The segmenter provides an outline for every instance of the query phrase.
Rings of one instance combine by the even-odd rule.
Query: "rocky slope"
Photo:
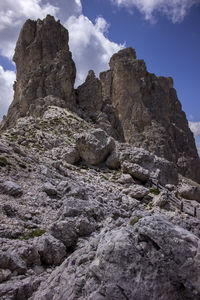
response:
[[[176,166],[172,163],[156,156],[141,148],[135,148],[127,144],[117,142],[102,130],[97,128],[66,109],[49,105],[41,118],[28,117],[19,119],[15,127],[2,133],[0,141],[0,250],[0,299],[11,299],[121,299],[199,299],[200,250],[200,185],[178,175]]]
[[[25,61],[29,48],[23,41],[26,35],[33,53],[39,49],[46,49],[47,53],[38,60],[42,70],[40,80],[37,76],[37,64],[30,55],[26,64],[19,66],[14,101],[9,110],[7,118],[3,121],[0,139],[0,299],[62,300],[66,299],[117,300],[127,299],[196,300],[200,299],[200,185],[190,179],[179,174],[180,169],[175,162],[167,160],[143,148],[133,146],[134,142],[130,140],[126,143],[128,135],[124,118],[126,107],[119,108],[122,97],[113,97],[120,92],[117,88],[117,68],[127,68],[127,74],[131,68],[130,81],[135,75],[130,64],[145,65],[140,61],[136,61],[133,49],[126,49],[111,58],[111,70],[101,74],[101,81],[90,71],[85,83],[74,92],[73,81],[69,75],[71,71],[74,75],[75,70],[67,45],[67,31],[49,15],[44,21],[27,21],[22,29],[16,50],[20,47],[24,48]],[[48,29],[55,26],[55,30],[59,47],[49,39]],[[41,81],[44,94],[35,97],[35,88],[39,86]],[[160,78],[159,84],[167,85],[172,91],[171,80]],[[59,54],[69,53],[68,60],[59,61]],[[144,113],[149,119],[151,114],[142,103]],[[43,73],[47,66],[51,66],[52,73]],[[27,34],[29,26],[33,29],[32,35]],[[184,119],[183,113],[179,110],[181,123]],[[30,98],[26,96],[31,90],[33,94]],[[126,63],[121,61],[124,54],[126,58]],[[187,135],[188,126],[182,129]],[[113,81],[112,85],[108,84],[111,76]],[[23,72],[30,75],[23,78]],[[145,73],[148,78],[154,75]]]

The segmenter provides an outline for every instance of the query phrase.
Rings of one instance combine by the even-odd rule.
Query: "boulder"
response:
[[[90,234],[94,231],[95,231],[95,223],[90,221],[89,221],[87,217],[82,217],[78,219],[76,223],[76,230],[78,235],[81,236],[89,235]]]
[[[181,197],[186,198],[184,199],[195,200],[199,202],[200,202],[200,189],[196,186],[194,186],[184,183],[179,187],[178,191]]]
[[[149,194],[149,189],[146,188],[141,185],[133,184],[135,185],[133,185],[129,188],[125,190],[123,190],[124,192],[133,198],[137,199],[141,199],[145,197],[145,196]]]
[[[142,167],[137,164],[128,162],[129,161],[124,161],[122,165],[122,171],[129,174],[135,179],[137,179],[143,182],[147,182],[150,176],[150,172],[146,169]]]
[[[21,196],[23,193],[22,189],[16,182],[9,180],[10,181],[6,181],[1,184],[0,185],[0,193],[2,193],[16,197],[19,196]]]
[[[83,161],[84,161],[89,164],[93,165],[97,165],[105,161],[105,160],[108,156],[114,149],[115,145],[114,140],[106,134],[103,130],[99,129],[93,129],[88,132],[85,132],[77,136],[76,144],[79,154]]]
[[[113,151],[109,156],[106,161],[106,166],[111,169],[119,169],[120,167],[119,153],[115,151]]]
[[[49,196],[56,196],[57,194],[57,192],[56,187],[49,182],[47,182],[43,185],[42,190]]]
[[[76,148],[74,147],[70,147],[65,150],[63,155],[62,156],[62,160],[63,160],[70,164],[74,164],[78,162],[80,158],[79,155],[79,154]]]
[[[41,262],[46,265],[59,265],[63,260],[66,255],[66,249],[63,243],[49,234],[45,234],[37,238],[35,238],[34,243],[34,245],[38,252],[40,256]]]
[[[64,221],[59,221],[52,224],[50,228],[50,232],[52,235],[54,237],[64,243],[64,244],[67,248],[75,246],[77,239],[78,236],[76,230],[76,225],[74,220],[68,219]]]
[[[6,252],[6,253],[2,251],[0,253],[0,268],[4,269],[8,269],[13,272],[16,271],[18,275],[19,274],[25,274],[27,270],[27,267],[25,263],[20,256],[15,253],[12,254],[11,252]]]

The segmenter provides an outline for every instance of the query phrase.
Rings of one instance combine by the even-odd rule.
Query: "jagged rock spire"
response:
[[[74,85],[76,70],[68,44],[68,31],[61,25],[59,21],[55,21],[54,17],[48,15],[43,21],[39,19],[37,21],[27,20],[21,30],[17,43],[13,59],[16,64],[17,72],[17,77],[16,82],[14,85],[14,99],[9,109],[7,117],[3,122],[2,127],[6,128],[13,126],[17,118],[24,116],[31,111],[32,114],[37,111],[37,115],[42,109],[40,102],[38,99],[48,96],[53,96],[62,99],[69,108],[73,107],[75,102]]]

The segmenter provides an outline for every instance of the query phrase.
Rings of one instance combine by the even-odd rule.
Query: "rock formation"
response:
[[[144,60],[137,60],[135,50],[131,48],[124,49],[113,55],[110,61],[110,70],[100,74],[100,80],[96,78],[93,71],[89,71],[86,81],[75,92],[74,85],[76,71],[68,45],[68,31],[50,15],[44,20],[33,21],[29,20],[24,24],[17,42],[14,58],[17,69],[17,80],[14,86],[15,92],[14,99],[9,109],[7,117],[3,120],[1,128],[5,129],[13,126],[18,118],[28,115],[40,116],[48,105],[57,105],[61,107],[67,107],[76,112],[87,121],[92,121],[114,138],[122,142],[126,142],[135,146],[144,148],[159,156],[176,163],[181,174],[199,182],[200,182],[200,160],[197,152],[193,135],[189,128],[185,114],[182,110],[171,78],[159,77],[147,72]]]
[[[110,61],[110,70],[100,74],[103,100],[109,99],[116,111],[122,128],[125,141],[138,147],[144,148],[158,155],[176,163],[180,173],[195,180],[200,181],[200,162],[196,148],[193,135],[188,126],[188,122],[177,97],[172,78],[157,77],[153,74],[147,72],[145,62],[136,58],[135,50],[131,48],[127,48],[113,55]]]
[[[50,95],[56,97],[57,99],[53,99],[53,105],[57,101],[59,106],[65,106],[72,108],[75,102],[74,84],[76,73],[75,65],[72,59],[71,53],[68,46],[68,31],[57,21],[51,16],[48,15],[43,21],[39,20],[35,21],[29,20],[26,21],[20,33],[17,43],[13,59],[16,64],[17,72],[17,77],[14,86],[14,99],[9,109],[7,117],[4,121],[2,127],[7,128],[13,126],[17,118],[30,114],[40,115],[43,109],[46,104],[44,100],[45,97]],[[46,100],[48,106],[50,104],[48,97]]]
[[[67,31],[51,17],[47,16],[44,21],[27,21],[22,29],[16,48],[17,80],[14,100],[4,121],[0,137],[0,300],[120,300],[127,299],[200,300],[200,185],[179,173],[198,179],[198,160],[193,139],[170,79],[157,77],[147,72],[144,62],[136,59],[134,50],[129,48],[119,52],[111,58],[109,71],[100,74],[100,80],[90,71],[85,83],[75,91],[73,87],[75,74],[75,68],[67,44],[68,38]],[[181,168],[181,160],[189,168],[187,172]],[[196,161],[196,170],[191,164]]]

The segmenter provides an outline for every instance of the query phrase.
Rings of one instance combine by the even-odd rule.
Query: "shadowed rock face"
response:
[[[25,116],[29,112],[32,116],[37,110],[37,114],[42,111],[42,107],[37,107],[40,103],[39,99],[50,95],[64,100],[66,106],[72,109],[75,103],[74,84],[76,72],[75,65],[72,59],[71,53],[68,46],[68,32],[60,23],[55,21],[54,17],[48,15],[43,21],[39,20],[35,21],[29,20],[26,21],[20,33],[17,43],[13,59],[16,64],[17,72],[17,79],[14,85],[14,90],[15,92],[14,99],[9,109],[8,114],[2,125],[3,128],[13,127],[17,118]],[[60,106],[63,106],[63,100],[61,102]]]
[[[182,110],[181,105],[177,97],[176,91],[173,87],[173,81],[171,78],[159,77],[147,72],[145,62],[136,58],[135,50],[131,48],[127,48],[113,55],[110,61],[110,70],[106,72],[101,73],[100,76],[102,87],[102,98],[109,99],[117,113],[122,128],[125,141],[135,146],[144,148],[158,155],[176,163],[180,173],[199,182],[200,180],[200,161],[197,152],[193,135],[188,126],[188,122],[185,114]]]

